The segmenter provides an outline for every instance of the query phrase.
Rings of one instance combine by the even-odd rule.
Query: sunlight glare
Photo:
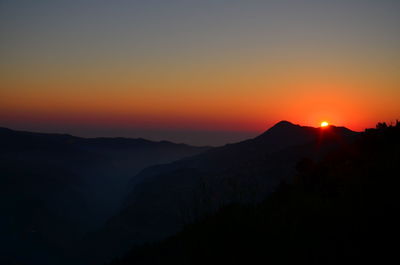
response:
[[[322,122],[321,122],[320,126],[322,127],[326,127],[330,124],[328,122],[324,121]]]

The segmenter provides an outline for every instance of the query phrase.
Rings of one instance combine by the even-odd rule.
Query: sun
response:
[[[321,127],[325,127],[329,126],[329,123],[326,121],[322,121],[320,125]]]

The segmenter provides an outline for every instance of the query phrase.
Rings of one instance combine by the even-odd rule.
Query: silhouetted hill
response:
[[[314,140],[317,137],[322,137],[326,140],[327,138],[342,137],[350,136],[356,133],[344,127],[339,127],[331,125],[326,128],[315,128],[313,127],[296,125],[290,122],[286,121],[280,121],[272,127],[259,136],[254,139],[259,142],[266,142],[271,145],[274,145],[279,148],[283,148],[289,146]]]
[[[259,202],[268,194],[274,191],[283,180],[290,181],[295,172],[295,166],[300,159],[307,157],[317,160],[329,151],[342,145],[347,145],[357,133],[351,131],[347,129],[333,126],[326,128],[316,128],[300,126],[285,121],[280,122],[258,137],[238,143],[210,149],[204,153],[169,164],[155,166],[145,169],[134,178],[139,182],[132,190],[125,203],[126,207],[118,214],[109,220],[105,227],[90,236],[84,246],[85,255],[95,257],[95,260],[101,261],[123,252],[131,245],[159,240],[178,232],[185,224],[193,222],[206,215],[216,211],[222,206],[236,202]]]
[[[308,157],[297,162],[297,171],[291,181],[282,181],[278,188],[264,200],[256,204],[242,203],[233,203],[194,223],[187,225],[183,231],[164,241],[133,248],[126,256],[111,263],[113,265],[175,264],[265,264],[387,264],[397,260],[397,241],[399,234],[399,221],[398,214],[400,199],[398,189],[400,182],[399,176],[400,154],[400,123],[393,127],[381,127],[377,130],[371,129],[354,137],[352,141],[331,150],[319,161]]]
[[[114,138],[83,138],[62,134],[49,134],[18,131],[0,127],[0,203],[1,207],[0,232],[0,263],[45,264],[61,264],[65,254],[70,252],[70,244],[77,241],[85,232],[98,228],[112,215],[120,209],[122,199],[127,193],[126,185],[138,171],[151,165],[170,162],[205,151],[207,147],[196,147],[168,142],[154,142],[142,139]]]
[[[2,262],[10,263],[16,261],[28,264],[85,264],[109,260],[127,250],[130,246],[163,239],[181,230],[184,225],[201,219],[232,203],[258,203],[275,190],[282,181],[291,182],[299,160],[306,158],[316,161],[332,150],[349,145],[358,134],[342,127],[315,128],[296,125],[283,120],[256,138],[215,148],[201,148],[167,142],[154,142],[141,139],[113,138],[97,138],[89,139],[60,134],[47,134],[15,131],[0,127],[0,177],[2,207],[5,218],[1,219],[2,235]]]

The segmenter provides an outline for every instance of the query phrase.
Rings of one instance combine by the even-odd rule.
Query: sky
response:
[[[400,0],[270,0],[144,0],[140,1],[130,0],[68,0],[0,0],[0,126],[26,130],[69,133],[81,136],[111,136],[140,137],[156,140],[168,140],[199,145],[217,145],[241,140],[258,135],[280,120],[288,120],[297,124],[318,126],[322,120],[358,131],[375,125],[378,121],[392,122],[400,117]]]

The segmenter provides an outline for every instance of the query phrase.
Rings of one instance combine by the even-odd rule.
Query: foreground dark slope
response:
[[[60,260],[64,260],[63,254],[69,252],[68,245],[81,237],[84,232],[98,228],[102,223],[119,209],[122,197],[126,194],[126,185],[138,171],[151,165],[170,162],[205,151],[207,148],[195,147],[167,142],[154,142],[141,139],[113,138],[97,138],[91,139],[59,134],[47,134],[16,131],[0,127],[0,204],[1,208],[0,229],[0,263],[7,259],[7,263],[11,260],[31,264],[60,264]]]
[[[212,149],[202,154],[166,165],[151,167],[141,172],[136,178],[142,181],[133,190],[127,200],[125,209],[119,214],[112,218],[103,229],[92,235],[84,245],[84,252],[99,262],[124,252],[129,246],[162,239],[175,233],[181,229],[184,224],[197,220],[203,216],[218,209],[222,206],[234,202],[240,202],[259,201],[275,189],[281,181],[289,179],[295,173],[295,166],[299,159],[306,157],[317,159],[331,149],[341,145],[345,145],[356,133],[342,127],[332,127],[324,129],[301,126],[282,121],[258,137],[247,141]]]
[[[111,263],[113,265],[145,264],[149,265],[164,264],[314,264],[380,264],[391,263],[398,258],[397,242],[399,234],[398,215],[400,199],[399,195],[400,135],[400,123],[393,127],[367,131],[358,136],[354,142],[329,153],[322,161],[316,162],[311,159],[304,159],[296,165],[298,171],[292,183],[288,184],[282,183],[279,188],[264,201],[257,204],[233,204],[198,222],[185,227],[184,231],[162,242],[135,248],[126,256]]]

